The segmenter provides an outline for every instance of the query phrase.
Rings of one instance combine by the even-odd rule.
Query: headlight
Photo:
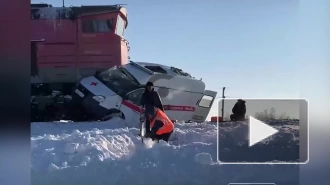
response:
[[[105,97],[100,95],[96,96],[92,96],[94,97],[92,98],[100,103],[104,101],[105,99]]]

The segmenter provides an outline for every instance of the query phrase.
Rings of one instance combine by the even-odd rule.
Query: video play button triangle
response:
[[[250,147],[273,135],[277,133],[278,131],[278,130],[262,122],[251,116],[249,118],[249,147]]]

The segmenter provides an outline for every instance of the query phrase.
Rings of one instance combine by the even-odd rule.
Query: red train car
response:
[[[84,120],[89,118],[84,117],[84,110],[82,106],[71,101],[70,97],[78,81],[82,78],[93,75],[98,71],[110,68],[116,65],[122,65],[128,63],[128,57],[129,48],[127,40],[124,37],[124,32],[128,24],[126,8],[119,5],[93,6],[67,7],[54,7],[48,4],[31,4],[31,25],[30,29],[31,37],[31,121],[52,121],[61,119],[74,120]]]
[[[32,95],[44,94],[55,90],[63,92],[65,94],[70,94],[77,81],[84,77],[93,75],[97,71],[109,68],[118,65],[126,64],[128,61],[128,53],[129,49],[128,42],[123,36],[128,23],[126,8],[120,5],[98,6],[62,7],[53,7],[48,4],[31,4],[31,79]]]

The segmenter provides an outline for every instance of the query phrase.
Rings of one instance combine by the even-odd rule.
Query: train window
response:
[[[113,25],[111,20],[83,20],[82,23],[82,32],[85,33],[98,33],[111,32],[113,29]]]
[[[122,36],[123,36],[125,27],[125,22],[121,16],[118,16],[116,28],[116,34]]]

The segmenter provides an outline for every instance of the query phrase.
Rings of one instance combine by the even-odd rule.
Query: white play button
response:
[[[278,131],[278,130],[258,120],[253,117],[250,116],[249,119],[249,147],[250,147],[273,135],[277,133]]]

